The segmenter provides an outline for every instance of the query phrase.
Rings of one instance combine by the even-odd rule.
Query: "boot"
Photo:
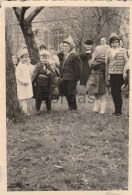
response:
[[[100,114],[104,114],[106,110],[106,102],[101,102],[100,105]]]
[[[93,110],[93,112],[99,112],[100,102],[100,100],[95,99]]]

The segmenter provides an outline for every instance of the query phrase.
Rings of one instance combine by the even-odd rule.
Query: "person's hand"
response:
[[[91,53],[91,50],[87,50],[89,51],[86,51],[86,53]]]
[[[105,79],[105,83],[108,87],[110,84],[110,80],[109,82],[108,78]]]
[[[47,69],[47,75],[51,74],[51,71]]]
[[[123,79],[126,80],[127,78],[127,73],[125,71],[123,74]]]

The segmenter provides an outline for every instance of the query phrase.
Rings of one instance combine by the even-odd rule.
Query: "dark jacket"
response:
[[[60,75],[62,72],[62,70],[64,58],[64,54],[65,53],[61,52],[56,55],[58,56],[60,63],[59,69],[60,71]]]
[[[70,53],[66,59],[63,63],[62,73],[61,76],[61,80],[72,80],[77,82],[78,80],[79,82],[81,70],[81,62],[79,56],[75,51],[74,53]]]
[[[64,58],[64,54],[65,53],[61,52],[56,55],[58,56],[60,63],[61,68],[62,67]]]
[[[91,58],[92,60],[92,53],[88,53],[84,52],[80,54],[81,64],[81,74],[80,81],[80,85],[82,85],[86,86],[87,82],[91,72],[91,69],[88,62]]]
[[[56,80],[57,78],[52,69],[48,66],[47,65],[44,71],[42,63],[38,63],[35,67],[33,75],[33,90],[34,98],[38,98],[37,97],[40,92],[44,91],[51,95],[53,94],[56,87],[58,87],[58,81]],[[50,70],[50,74],[49,72]]]

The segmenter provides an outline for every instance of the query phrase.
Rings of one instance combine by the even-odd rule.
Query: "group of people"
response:
[[[56,55],[47,51],[44,45],[40,46],[39,51],[39,62],[35,65],[31,65],[28,51],[25,46],[20,48],[17,55],[19,59],[19,62],[16,68],[17,93],[20,104],[22,110],[25,114],[29,115],[27,107],[27,100],[33,97],[35,98],[36,106],[36,114],[41,114],[40,109],[42,101],[45,101],[47,110],[50,111],[52,99],[56,98],[57,99],[61,96],[65,96],[68,104],[68,110],[73,111],[77,110],[76,89],[78,83],[84,86],[88,94],[95,94],[95,100],[93,108],[93,112],[98,112],[101,114],[105,114],[106,110],[106,100],[105,95],[107,86],[111,86],[111,93],[113,100],[115,109],[113,114],[119,117],[122,113],[122,97],[121,90],[122,86],[128,82],[129,59],[129,55],[127,50],[120,45],[121,41],[116,33],[112,33],[109,39],[109,45],[107,45],[106,37],[102,37],[99,39],[100,45],[96,46],[93,51],[93,41],[89,40],[85,41],[85,51],[79,55],[76,51],[76,46],[71,36],[70,36],[61,43],[60,47],[61,51]]]

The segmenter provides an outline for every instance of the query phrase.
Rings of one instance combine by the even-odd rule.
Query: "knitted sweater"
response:
[[[108,74],[123,74],[124,68],[126,65],[128,61],[128,56],[127,58],[126,52],[124,48],[119,48],[118,53],[115,53],[117,54],[113,57],[110,49],[109,51],[108,51],[106,55],[106,77],[107,75]]]

